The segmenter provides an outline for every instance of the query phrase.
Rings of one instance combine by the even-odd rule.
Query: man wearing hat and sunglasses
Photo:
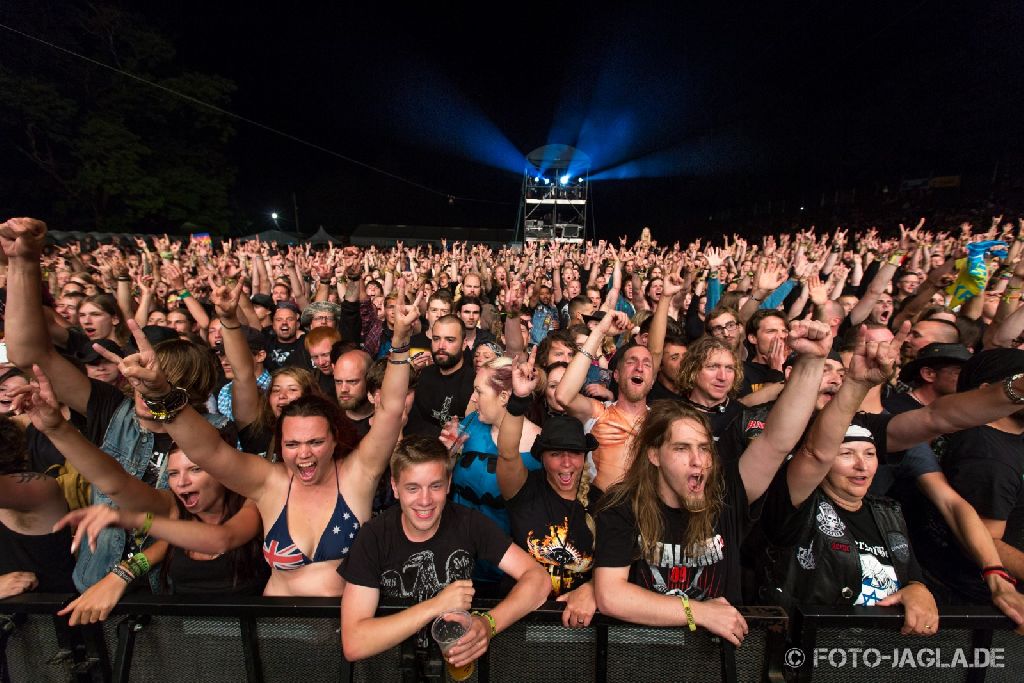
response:
[[[928,405],[939,397],[955,393],[957,389],[957,381],[962,367],[971,357],[971,353],[964,345],[957,343],[930,343],[920,349],[915,358],[902,367],[899,376],[900,381],[911,387],[910,391],[891,395],[883,400],[883,405],[888,412],[898,414]]]
[[[542,469],[529,472],[522,459],[519,449],[525,414],[532,404],[532,397],[538,383],[538,374],[534,365],[537,352],[534,348],[528,361],[516,365],[512,377],[513,395],[508,404],[508,411],[500,426],[497,442],[499,454],[496,471],[499,488],[509,514],[513,540],[547,571],[551,580],[551,592],[558,601],[566,604],[562,623],[569,628],[586,628],[597,608],[591,579],[595,525],[589,510],[590,503],[599,497],[600,491],[591,487],[591,478],[586,465],[586,454],[599,446],[596,437],[584,433],[584,425],[577,419],[567,415],[551,415],[544,423],[543,429],[531,448],[532,455],[542,463]]]

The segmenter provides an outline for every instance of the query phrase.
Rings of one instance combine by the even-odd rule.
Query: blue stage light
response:
[[[565,175],[560,178],[560,182],[562,186],[567,185],[567,184],[569,180],[569,175]]]
[[[540,182],[540,180],[541,180],[539,176],[535,176],[535,182]]]

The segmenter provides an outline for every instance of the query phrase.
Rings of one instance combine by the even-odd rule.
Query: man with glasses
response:
[[[734,308],[719,306],[709,313],[706,320],[706,330],[708,334],[724,342],[736,352],[740,353],[743,337],[743,329],[739,321],[739,314]]]

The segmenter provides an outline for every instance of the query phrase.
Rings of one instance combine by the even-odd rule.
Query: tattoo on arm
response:
[[[22,484],[36,480],[45,478],[45,475],[34,472],[21,472],[13,475],[12,476],[16,477],[15,483]]]

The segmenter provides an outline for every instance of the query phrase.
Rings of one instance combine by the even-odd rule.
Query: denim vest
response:
[[[129,475],[138,479],[144,475],[152,454],[154,445],[154,434],[141,428],[135,413],[133,399],[127,398],[117,408],[105,432],[101,449],[115,459]],[[104,528],[97,538],[95,551],[90,550],[88,542],[81,544],[73,578],[78,591],[84,591],[105,576],[122,558],[126,541],[125,530],[118,528]],[[91,489],[91,503],[113,505],[113,501],[94,485]],[[205,419],[219,429],[229,421],[221,415],[204,414]],[[166,459],[155,487],[159,489],[167,489]],[[151,588],[157,593],[158,572],[152,571],[149,576]]]

